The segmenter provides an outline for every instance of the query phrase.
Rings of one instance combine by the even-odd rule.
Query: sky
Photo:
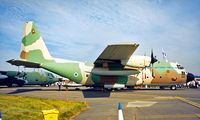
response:
[[[134,54],[137,55],[150,55],[151,49],[153,48],[154,53],[160,61],[162,58],[162,48],[166,53],[168,61],[180,63],[189,72],[200,75],[200,4],[200,0],[0,0],[0,70],[17,70],[17,68],[8,64],[4,61],[11,59],[19,59],[19,54],[24,24],[27,21],[34,21],[40,32],[45,42],[50,53],[54,57],[79,61],[86,61],[93,62],[100,54],[108,44],[129,42],[141,44],[140,45]]]

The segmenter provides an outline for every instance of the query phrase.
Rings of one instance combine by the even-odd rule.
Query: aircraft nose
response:
[[[190,82],[190,81],[194,80],[195,76],[194,78],[194,74],[190,73],[187,74],[187,78],[186,82]]]

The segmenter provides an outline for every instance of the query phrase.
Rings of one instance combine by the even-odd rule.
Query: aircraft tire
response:
[[[112,91],[114,89],[110,88],[103,88],[107,91]]]
[[[9,83],[8,82],[7,87],[12,87],[12,83]]]
[[[76,91],[80,91],[80,88],[75,88]]]
[[[177,89],[175,85],[173,85],[169,88],[172,90],[176,90]]]
[[[23,87],[24,84],[16,84],[20,87]]]
[[[22,87],[24,85],[24,81],[19,81],[14,84],[17,84],[18,87]]]

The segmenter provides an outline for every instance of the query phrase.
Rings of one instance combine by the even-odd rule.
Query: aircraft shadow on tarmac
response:
[[[86,89],[84,90],[80,90],[82,93],[85,99],[86,98],[97,98],[106,97],[110,97],[110,95],[111,91],[105,91],[90,89]],[[9,93],[7,94],[16,94],[28,92],[39,91],[56,91],[60,92],[56,89],[16,89],[16,90]],[[69,90],[72,91],[78,91],[76,90]],[[60,90],[63,91],[65,90]]]
[[[82,90],[82,95],[83,93],[84,98],[99,98],[106,97],[110,97],[110,95],[111,91],[105,91],[90,89],[85,89],[87,90]]]
[[[15,94],[27,92],[37,91],[41,91],[43,89],[18,89],[14,91],[13,91],[7,94]]]
[[[126,89],[122,90],[112,91],[100,90],[90,89],[80,90],[82,93],[85,99],[86,98],[97,98],[110,97],[111,92],[127,92],[142,91],[154,90],[158,91],[156,90],[160,91],[160,89],[152,88],[154,89],[150,88],[152,89]],[[172,91],[170,89],[163,89],[163,91],[169,90]]]

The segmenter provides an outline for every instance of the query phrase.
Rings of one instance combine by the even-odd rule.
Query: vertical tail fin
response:
[[[43,62],[47,60],[52,60],[52,58],[44,42],[42,37],[41,37],[40,33],[35,25],[32,21],[30,21],[25,23],[23,36],[22,41],[20,55],[20,59],[35,62]]]

